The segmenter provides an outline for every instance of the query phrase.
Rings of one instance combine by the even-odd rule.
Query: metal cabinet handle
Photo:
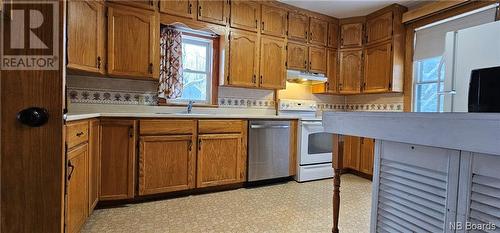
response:
[[[201,150],[202,142],[202,140],[200,139],[198,139],[198,150]]]
[[[188,13],[191,14],[192,12],[192,5],[193,4],[189,3],[188,8]]]
[[[202,16],[202,8],[200,5],[198,8],[198,15],[201,16]]]
[[[75,135],[78,137],[79,137],[83,135],[85,133],[82,132],[80,132]]]
[[[151,75],[153,72],[153,63],[150,63],[148,67],[148,70]]]
[[[260,75],[260,82],[261,86],[263,82],[263,77],[264,76]]]
[[[188,146],[188,151],[192,151],[192,146],[193,142],[194,141],[190,140]]]
[[[258,28],[258,20],[256,18],[255,23],[255,28]]]
[[[253,129],[285,129],[291,127],[288,125],[251,125],[250,128]]]
[[[264,30],[264,21],[262,21],[261,25],[262,23],[262,27],[261,30]]]
[[[100,69],[101,67],[101,58],[99,55],[97,58],[97,68]]]
[[[68,163],[68,168],[72,169],[68,171],[68,181],[71,180],[71,177],[75,168],[73,164],[72,165],[71,160],[69,160]]]

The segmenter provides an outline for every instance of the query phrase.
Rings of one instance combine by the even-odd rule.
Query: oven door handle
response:
[[[275,129],[279,128],[280,129],[284,129],[289,128],[289,125],[251,125],[250,128],[253,129]]]

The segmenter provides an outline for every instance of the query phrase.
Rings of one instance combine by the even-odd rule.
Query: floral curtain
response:
[[[181,32],[171,27],[162,27],[160,34],[160,73],[158,89],[158,98],[163,99],[174,99],[180,97],[182,94],[183,85],[182,64],[182,41]]]

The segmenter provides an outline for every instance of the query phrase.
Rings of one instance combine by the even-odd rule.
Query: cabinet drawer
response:
[[[71,148],[77,145],[88,141],[88,121],[81,121],[77,122],[72,122],[67,125],[66,126],[66,140],[68,148]]]
[[[243,120],[199,120],[199,134],[212,133],[241,133],[244,122]]]
[[[151,135],[180,134],[193,134],[195,131],[195,120],[140,120],[140,135]]]

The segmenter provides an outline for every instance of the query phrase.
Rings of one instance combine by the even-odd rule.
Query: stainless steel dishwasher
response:
[[[256,181],[276,178],[287,177],[289,176],[290,141],[290,121],[280,121],[257,120],[253,121],[250,121],[249,140],[249,156],[248,181]]]

